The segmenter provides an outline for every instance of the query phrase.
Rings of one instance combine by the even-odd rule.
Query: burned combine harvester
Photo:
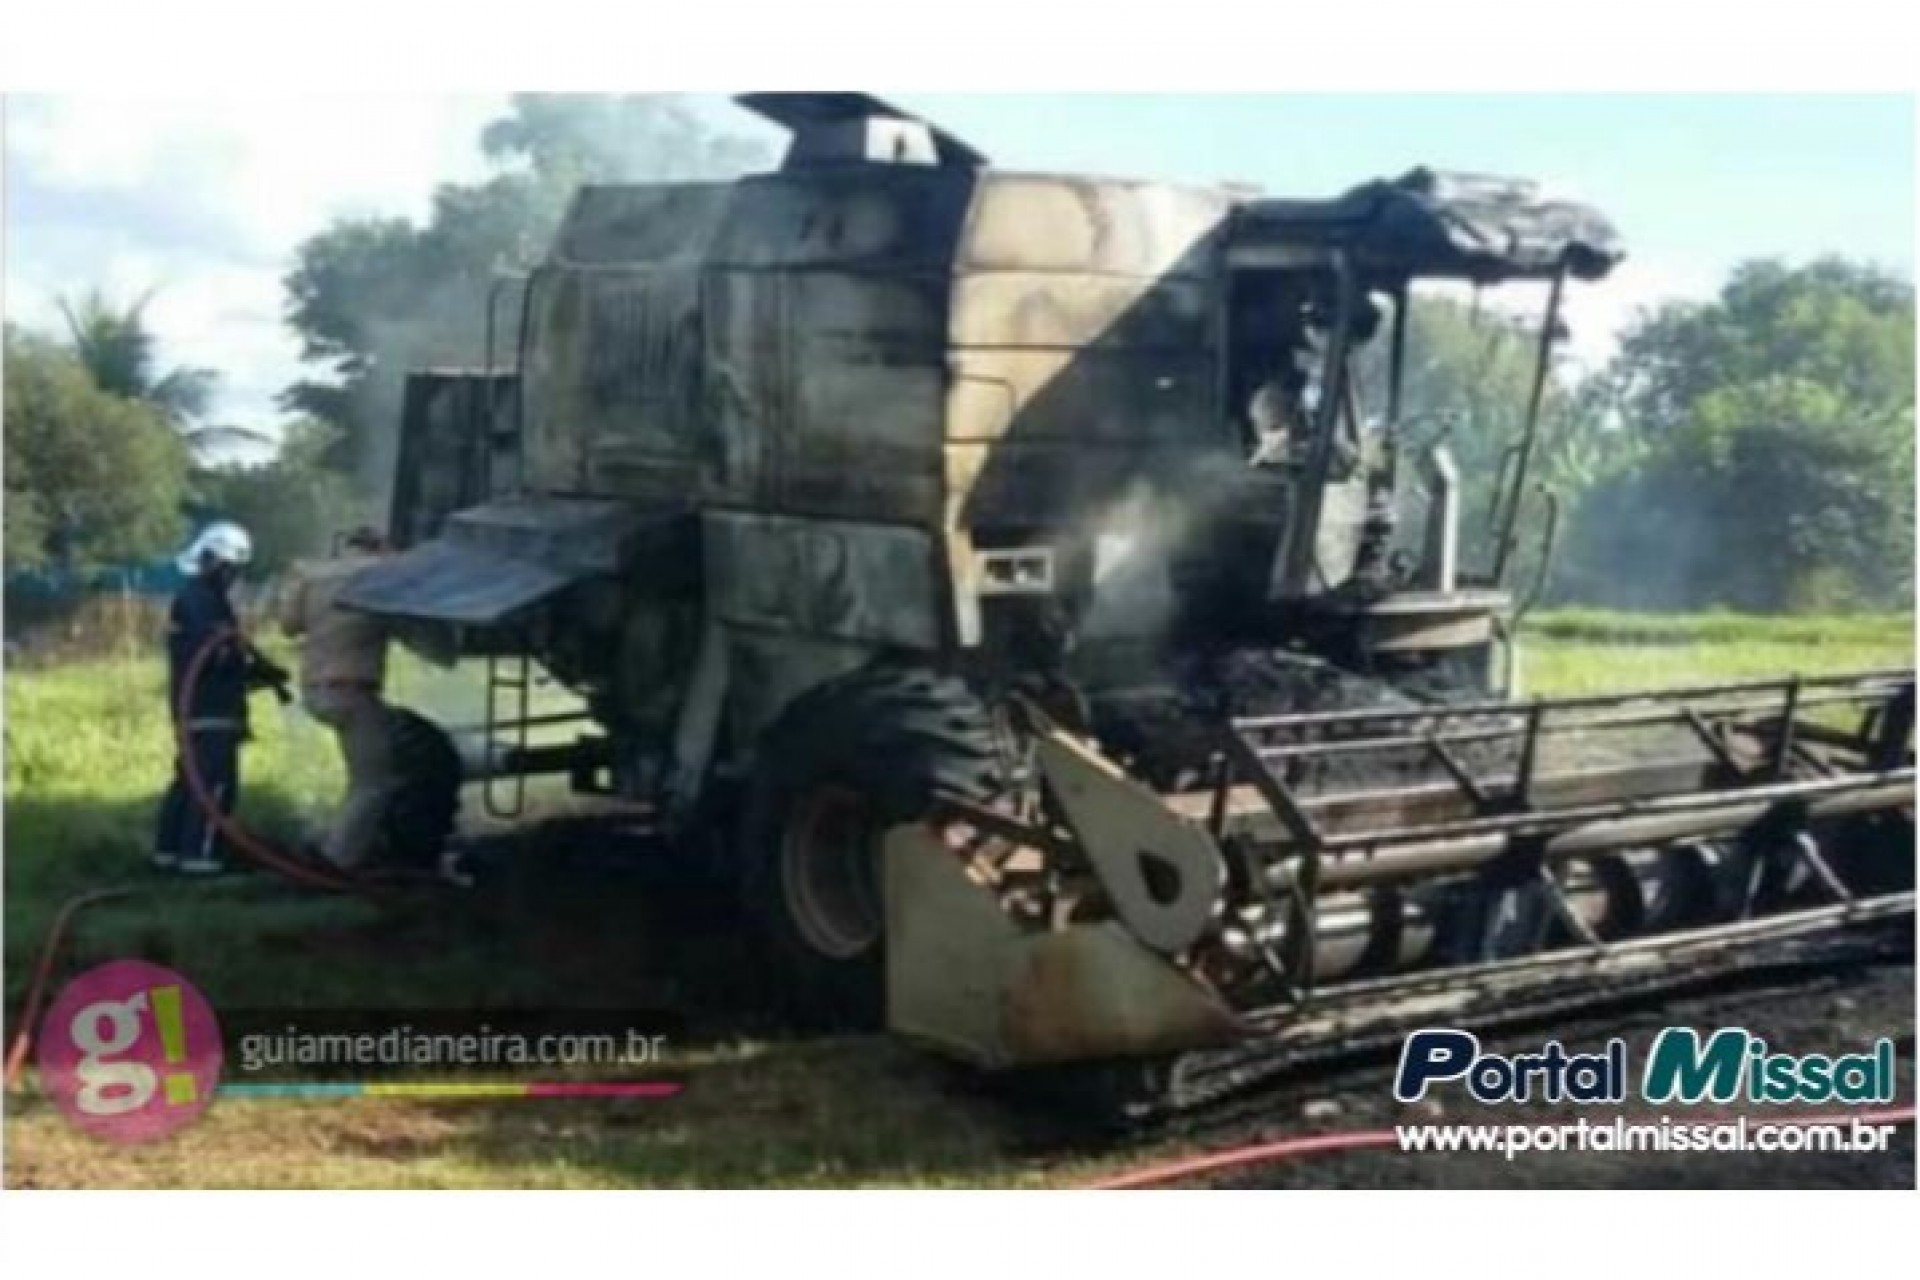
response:
[[[1890,672],[1596,697],[1515,701],[1511,680],[1516,566],[1546,560],[1520,544],[1537,424],[1563,289],[1606,276],[1621,252],[1604,218],[1515,182],[1418,172],[1315,202],[1139,182],[997,172],[957,138],[860,94],[744,97],[794,136],[781,170],[735,182],[586,187],[546,259],[524,282],[518,327],[493,322],[484,370],[416,378],[408,402],[393,523],[412,548],[357,579],[346,596],[428,654],[488,656],[496,725],[488,774],[554,771],[645,808],[673,856],[708,859],[737,883],[798,1014],[820,1023],[878,1023],[990,1068],[1143,1057],[1205,1047],[1346,1042],[1412,1020],[1499,1018],[1908,928],[1912,907],[1912,675]],[[1478,287],[1534,281],[1549,297],[1531,411],[1497,476],[1485,547],[1462,546],[1461,480],[1442,440],[1402,404],[1412,291],[1432,280]],[[581,695],[596,730],[568,744],[526,745],[529,662]]]

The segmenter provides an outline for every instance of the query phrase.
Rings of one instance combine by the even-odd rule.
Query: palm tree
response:
[[[68,326],[75,353],[97,386],[108,393],[151,405],[163,415],[202,462],[243,438],[252,443],[268,442],[266,437],[249,429],[228,426],[210,427],[198,423],[210,405],[219,377],[213,370],[183,365],[163,372],[157,368],[156,339],[144,316],[154,295],[151,289],[124,309],[114,306],[96,288],[74,304],[62,298],[60,306]]]

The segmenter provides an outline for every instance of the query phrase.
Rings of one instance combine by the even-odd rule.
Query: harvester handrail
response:
[[[1318,739],[1258,746],[1262,759],[1283,759],[1307,755],[1329,755],[1428,746],[1436,741],[1449,745],[1491,741],[1534,733],[1546,735],[1648,727],[1666,724],[1687,725],[1689,714],[1720,717],[1741,713],[1780,710],[1782,690],[1778,685],[1750,693],[1716,695],[1713,705],[1685,701],[1687,694],[1679,694],[1680,705],[1641,708],[1631,705],[1588,706],[1561,702],[1502,704],[1501,721],[1448,730],[1383,736]],[[1856,704],[1886,696],[1888,688],[1863,688],[1800,694],[1797,709]],[[1395,719],[1453,719],[1453,707],[1441,712],[1398,713]],[[1585,711],[1585,716],[1551,719],[1547,715],[1564,710]],[[1254,733],[1284,727],[1263,722],[1253,727]],[[1536,727],[1527,715],[1537,707],[1544,714]],[[1312,726],[1344,725],[1355,722],[1338,718]],[[1248,722],[1235,721],[1234,730],[1246,732]],[[1372,713],[1363,713],[1355,719],[1378,720]]]
[[[1243,733],[1333,725],[1388,724],[1504,714],[1517,715],[1537,709],[1548,711],[1631,706],[1640,703],[1721,697],[1770,691],[1782,695],[1797,685],[1803,691],[1852,687],[1860,697],[1893,692],[1914,683],[1915,675],[1911,669],[1888,669],[1828,675],[1815,675],[1611,693],[1514,700],[1495,699],[1464,703],[1431,703],[1408,707],[1295,713],[1234,719],[1233,727]]]

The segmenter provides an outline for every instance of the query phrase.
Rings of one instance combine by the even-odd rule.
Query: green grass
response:
[[[1562,611],[1530,620],[1523,630],[1522,683],[1527,693],[1565,694],[1862,669],[1908,666],[1912,664],[1914,623],[1908,615],[1766,618],[1721,613],[1686,616],[1613,614],[1595,611]]]
[[[191,1128],[161,1143],[134,1149],[108,1148],[71,1127],[36,1095],[9,1108],[7,1182],[14,1186],[133,1186],[358,1188],[901,1187],[1046,1186],[1084,1181],[1114,1161],[1041,1149],[1022,1135],[1018,1121],[925,1057],[878,1037],[836,1040],[732,1043],[696,1047],[677,1056],[689,1089],[671,1101],[576,1100],[439,1102],[381,1099],[320,1102],[253,1100],[219,1102]]]
[[[1725,612],[1685,615],[1639,614],[1569,608],[1539,615],[1524,625],[1529,638],[1553,642],[1606,642],[1630,645],[1656,644],[1692,646],[1705,649],[1749,643],[1884,646],[1894,650],[1912,644],[1914,618],[1903,614],[1870,614],[1842,616],[1765,617]]]
[[[172,766],[157,663],[120,660],[6,674],[5,983],[9,1020],[21,1005],[34,958],[61,903],[107,885],[133,885],[136,895],[87,909],[68,944],[64,972],[135,954],[179,969],[207,994],[215,1008],[654,1007],[688,992],[653,976],[675,969],[720,970],[741,953],[737,928],[706,934],[649,918],[638,889],[571,885],[485,901],[423,891],[378,904],[302,893],[258,876],[203,884],[153,878],[143,866],[154,802]],[[927,1186],[1026,1183],[1063,1177],[1063,1165],[1024,1158],[1022,1127],[972,1094],[971,1082],[887,1039],[769,1040],[745,1027],[680,1046],[668,1064],[690,1084],[674,1102],[427,1103],[387,1099],[341,1103],[223,1102],[186,1134],[138,1151],[107,1148],[74,1130],[30,1090],[8,1099],[6,1179],[15,1186]],[[323,820],[341,779],[330,736],[257,698],[240,815],[250,829],[287,837]],[[403,663],[395,697],[464,720],[476,694],[443,675]]]
[[[8,1016],[19,1007],[31,962],[61,902],[102,885],[137,884],[139,895],[89,910],[73,938],[66,969],[136,954],[184,971],[219,1007],[449,1007],[684,1002],[738,996],[718,978],[744,951],[735,924],[693,930],[635,886],[530,887],[505,900],[416,893],[384,904],[307,895],[259,878],[204,885],[153,880],[143,868],[153,803],[171,765],[156,664],[122,660],[6,673],[5,982]],[[1124,1159],[1046,1150],[1023,1119],[962,1075],[886,1039],[792,1040],[723,1022],[672,1056],[689,1089],[673,1102],[237,1102],[218,1104],[190,1132],[137,1151],[104,1147],[74,1130],[31,1092],[8,1099],[6,1177],[14,1185],[327,1186],[945,1186],[1070,1184]],[[1525,686],[1543,694],[1912,663],[1912,620],[1906,616],[1831,619],[1667,618],[1568,612],[1537,617],[1525,628]],[[256,703],[257,738],[246,753],[242,818],[253,828],[285,835],[322,820],[341,779],[330,739],[311,724],[278,716],[264,697]],[[402,664],[397,698],[452,714],[466,694],[452,678]]]

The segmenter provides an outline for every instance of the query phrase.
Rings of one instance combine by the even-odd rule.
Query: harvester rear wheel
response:
[[[433,870],[455,826],[463,772],[458,750],[443,729],[419,713],[403,707],[388,708],[389,752],[397,783],[382,816],[374,862],[379,866],[417,870]]]
[[[857,1029],[879,1026],[884,1016],[884,917],[880,869],[881,842],[887,828],[922,816],[938,795],[988,801],[1001,789],[1002,773],[991,714],[960,679],[916,668],[881,664],[826,683],[797,698],[763,737],[740,831],[740,860],[745,906],[760,927],[780,1000],[793,1020],[811,1028]]]

